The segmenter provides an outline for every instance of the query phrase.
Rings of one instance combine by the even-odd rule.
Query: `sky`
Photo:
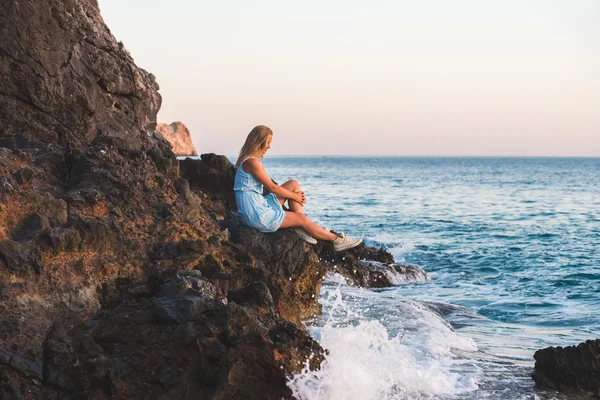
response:
[[[138,65],[156,75],[163,101],[158,122],[182,121],[188,128],[199,153],[237,154],[251,128],[261,123],[275,131],[270,155],[433,156],[600,156],[600,0],[456,0],[388,1],[322,0],[284,1],[98,0],[103,18],[117,40],[122,41]]]

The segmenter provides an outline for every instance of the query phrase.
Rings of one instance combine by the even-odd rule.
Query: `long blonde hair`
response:
[[[241,163],[249,157],[258,153],[262,154],[267,145],[267,140],[269,136],[273,135],[272,130],[266,126],[262,125],[258,125],[252,129],[248,135],[244,144],[241,149],[236,163],[236,167],[239,167]],[[260,159],[263,159],[261,154]]]

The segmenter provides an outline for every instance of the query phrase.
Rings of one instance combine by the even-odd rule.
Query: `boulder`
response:
[[[42,261],[40,253],[37,248],[24,244],[10,240],[0,241],[0,268],[3,263],[8,270],[18,273],[32,273],[40,274],[42,270]]]
[[[25,219],[17,230],[14,235],[15,240],[22,242],[26,242],[34,238],[44,231],[49,228],[50,224],[49,219],[46,217],[36,213],[34,213],[26,217]]]
[[[300,273],[311,260],[310,255],[315,253],[307,251],[303,242],[292,229],[281,229],[275,232],[266,234],[258,231],[243,224],[240,213],[235,212],[231,212],[224,224],[231,234],[231,241],[239,244],[247,251],[263,264],[265,269],[271,272],[287,278]]]
[[[576,346],[558,347],[551,347],[539,350],[534,354],[535,364],[534,371],[532,375],[537,388],[545,390],[551,389],[566,392],[587,392],[600,396],[600,338],[580,343]]]
[[[189,183],[192,189],[198,189],[205,192],[214,200],[221,201],[225,208],[222,212],[224,217],[230,210],[237,210],[233,188],[236,170],[235,166],[224,156],[218,155],[212,154],[202,154],[200,160],[188,158],[179,161],[181,177],[186,179]]]
[[[181,122],[174,122],[170,124],[162,123],[157,124],[156,129],[172,146],[173,153],[178,156],[197,156],[198,154],[191,138],[190,133],[186,126]]]
[[[74,229],[70,228],[66,228],[56,227],[58,228],[53,228],[47,232],[47,237],[52,247],[57,253],[63,251],[75,251],[79,250],[82,240],[80,235],[78,231]]]

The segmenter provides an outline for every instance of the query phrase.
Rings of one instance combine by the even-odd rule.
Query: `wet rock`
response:
[[[39,214],[35,213],[28,216],[25,219],[17,230],[14,235],[15,240],[22,242],[26,242],[34,238],[44,231],[50,227],[50,223],[47,217],[43,216]]]
[[[33,273],[40,274],[43,268],[41,256],[38,250],[34,247],[10,240],[0,241],[0,266],[3,261],[4,264],[10,271],[20,273]]]
[[[568,392],[573,391],[590,392],[596,395],[600,395],[600,339],[585,341],[576,346],[560,347],[551,347],[539,350],[534,354],[535,366],[532,376],[538,388],[546,390],[551,389]]]
[[[366,286],[371,287],[387,287],[399,284],[400,283],[410,281],[428,281],[430,278],[420,266],[412,264],[396,263],[387,264],[375,261],[366,260],[359,262],[365,269],[364,273],[366,281]]]

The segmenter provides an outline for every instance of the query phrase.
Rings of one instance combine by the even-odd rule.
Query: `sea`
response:
[[[413,399],[551,399],[559,395],[536,390],[532,378],[535,351],[545,347],[575,345],[585,340],[600,338],[600,158],[456,158],[269,157],[263,161],[268,174],[279,183],[296,178],[308,198],[304,212],[318,223],[351,236],[363,236],[366,244],[388,250],[397,262],[417,264],[427,272],[431,280],[402,283],[391,288],[373,289],[350,286],[340,275],[329,274],[324,280],[319,300],[323,307],[322,314],[304,322],[313,336],[329,353],[320,371],[304,371],[290,378],[288,384],[298,399],[322,400]]]

